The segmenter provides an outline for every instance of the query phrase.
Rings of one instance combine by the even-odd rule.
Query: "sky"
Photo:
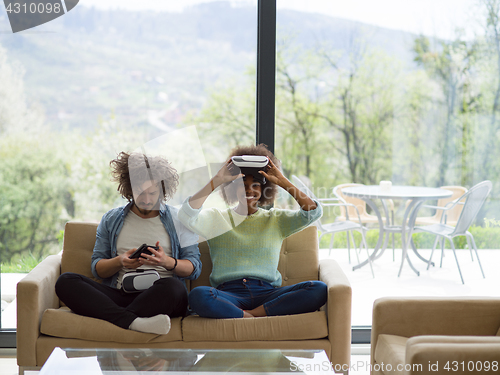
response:
[[[397,30],[401,30],[446,38],[453,38],[456,26],[466,26],[472,30],[477,29],[474,18],[477,14],[477,10],[473,7],[477,0],[340,0],[277,0],[278,9],[292,9],[306,12],[319,13],[341,18],[353,20]],[[104,0],[80,0],[80,4],[100,8],[118,8],[135,10],[180,11],[185,7],[214,0]],[[235,5],[255,5],[258,0],[230,0]]]

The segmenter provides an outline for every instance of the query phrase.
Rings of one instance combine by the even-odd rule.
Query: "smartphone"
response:
[[[132,259],[139,258],[143,253],[147,255],[152,255],[151,251],[147,249],[150,247],[156,250],[160,249],[156,246],[153,246],[145,244],[143,244],[128,258]]]

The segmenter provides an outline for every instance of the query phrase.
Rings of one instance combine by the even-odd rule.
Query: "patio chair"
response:
[[[352,231],[355,230],[361,234],[360,250],[362,245],[364,246],[369,260],[372,276],[374,277],[373,267],[366,240],[366,233],[367,229],[362,224],[358,210],[354,205],[347,203],[336,197],[326,198],[317,198],[310,188],[299,178],[292,174],[292,181],[296,187],[311,198],[319,202],[324,207],[342,207],[346,210],[347,214],[346,220],[340,222],[326,223],[322,223],[320,218],[315,223],[320,233],[319,241],[324,235],[331,234],[329,249],[329,256],[331,255],[334,239],[334,234],[340,232],[347,232],[347,246],[349,262],[350,264],[350,240],[352,239],[354,246],[357,259],[359,264],[359,258],[358,253],[356,250],[356,245]],[[348,208],[351,208],[358,219],[356,222],[349,219],[349,212]]]
[[[364,186],[363,184],[353,183],[345,183],[336,186],[333,190],[333,194],[343,201],[355,206],[359,212],[360,221],[364,224],[377,224],[377,228],[379,226],[379,222],[377,216],[368,214],[365,200],[347,196],[342,193],[342,190],[349,187]],[[344,221],[348,215],[351,217],[355,216],[356,212],[352,206],[348,206],[347,209],[343,209],[340,215],[336,217],[336,221]],[[390,214],[390,225],[394,225],[394,203],[391,199],[385,201]],[[395,246],[394,233],[392,233],[393,261],[395,260]]]
[[[433,234],[437,236],[433,246],[427,269],[429,269],[438,239],[441,239],[441,267],[444,251],[444,239],[448,239],[455,258],[462,283],[464,284],[463,278],[456,253],[453,238],[459,236],[466,236],[468,246],[471,251],[473,249],[479,264],[480,269],[484,279],[485,277],[478,254],[476,245],[473,236],[468,230],[492,189],[492,183],[489,181],[484,181],[474,186],[466,193],[444,207],[436,206],[422,206],[425,207],[443,211],[443,215],[455,208],[458,205],[463,205],[462,211],[458,219],[455,227],[442,223],[435,224],[424,226],[416,226],[413,233],[422,232]]]
[[[415,224],[418,225],[429,225],[443,223],[451,226],[455,226],[462,211],[463,205],[457,205],[453,209],[446,211],[446,215],[443,217],[444,211],[438,209],[433,216],[425,217],[417,217]],[[441,189],[452,191],[453,195],[449,198],[439,199],[436,206],[444,207],[451,202],[464,195],[467,191],[466,187],[458,186],[442,186]]]

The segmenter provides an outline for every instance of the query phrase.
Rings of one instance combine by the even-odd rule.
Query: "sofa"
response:
[[[434,374],[468,374],[500,372],[500,298],[486,297],[451,297],[443,298],[409,297],[390,297],[378,299],[374,303],[371,337],[371,373],[375,375],[387,374],[396,375],[401,374],[414,375]],[[494,369],[496,360],[496,372]]]
[[[124,329],[102,320],[77,315],[64,306],[55,293],[54,286],[59,274],[66,272],[76,272],[92,278],[90,263],[95,240],[97,223],[70,222],[65,225],[63,249],[60,254],[48,256],[17,284],[17,361],[22,375],[24,371],[40,368],[55,347],[72,348],[157,348],[230,349],[235,348],[324,349],[333,365],[347,370],[350,359],[351,331],[351,303],[352,291],[348,280],[338,264],[332,259],[318,261],[318,239],[316,227],[311,226],[285,239],[282,245],[279,266],[284,286],[307,280],[323,280],[328,286],[328,301],[321,310],[307,314],[243,319],[207,319],[195,315],[172,319],[170,332],[165,335],[145,333]],[[209,285],[211,263],[207,243],[201,242],[200,250],[203,267],[200,277],[196,280],[187,280],[188,290],[201,285]]]

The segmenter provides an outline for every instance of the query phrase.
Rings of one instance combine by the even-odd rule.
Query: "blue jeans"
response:
[[[199,316],[211,318],[240,318],[244,315],[243,310],[251,310],[262,305],[268,316],[297,314],[316,311],[327,302],[327,285],[320,281],[308,281],[284,287],[274,287],[269,283],[255,279],[239,279],[220,284],[217,288],[204,286],[194,288],[189,295],[189,302],[191,307]]]

